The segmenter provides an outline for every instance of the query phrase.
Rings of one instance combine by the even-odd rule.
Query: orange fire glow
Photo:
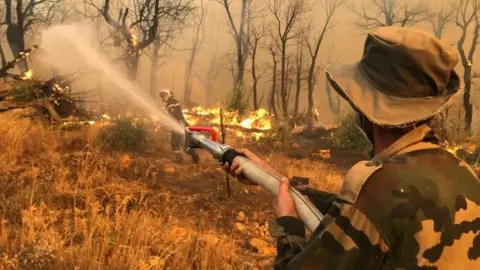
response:
[[[243,138],[252,138],[256,140],[261,139],[265,134],[263,133],[272,129],[272,116],[264,109],[258,109],[260,110],[250,112],[246,115],[242,116],[236,111],[223,110],[223,122],[228,134],[235,134],[236,137]],[[196,107],[190,110],[185,109],[183,112],[186,119],[191,125],[203,124],[217,127],[221,125],[220,108],[210,108]]]
[[[20,76],[21,79],[24,80],[29,80],[33,78],[33,69],[28,69],[30,70],[26,71],[21,75]]]

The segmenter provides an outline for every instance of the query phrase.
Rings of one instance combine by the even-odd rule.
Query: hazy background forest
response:
[[[138,39],[139,55],[138,68],[132,76],[145,90],[153,93],[162,88],[171,88],[177,97],[189,106],[189,99],[202,106],[217,106],[221,103],[232,102],[236,81],[242,81],[242,96],[238,102],[248,103],[249,108],[262,107],[283,115],[284,108],[288,102],[288,115],[306,113],[308,108],[317,109],[322,121],[326,124],[334,122],[339,112],[349,109],[325,83],[324,67],[329,64],[352,63],[360,59],[366,32],[382,25],[392,25],[417,27],[439,36],[453,46],[457,46],[462,36],[462,27],[466,24],[466,32],[463,48],[468,59],[474,37],[478,40],[478,0],[450,0],[292,0],[285,1],[161,0],[158,5],[165,7],[158,15],[158,26],[151,23],[154,13],[154,1],[136,0],[128,1],[76,0],[29,1],[22,3],[24,12],[23,27],[19,32],[24,34],[25,42],[19,46],[27,49],[39,41],[42,29],[54,24],[87,21],[93,23],[98,31],[98,41],[106,54],[124,68],[123,58],[130,39]],[[0,9],[3,18],[1,46],[5,62],[12,58],[12,51],[7,40],[7,30],[18,21],[15,10],[19,1],[5,1]],[[470,57],[471,77],[475,77],[478,70],[473,60],[480,54],[477,50]],[[35,60],[34,54],[31,60],[35,74],[49,76]],[[471,87],[473,109],[477,97],[475,79]],[[7,22],[7,5],[12,11],[11,22]],[[462,75],[465,69],[460,59],[457,69]],[[273,87],[276,94],[274,108],[271,101]],[[458,117],[460,112],[452,110],[449,117]],[[244,70],[238,79],[239,63]],[[464,102],[460,100],[455,108],[460,109]],[[288,100],[280,100],[283,95],[288,94]],[[104,15],[108,15],[112,21],[108,23]],[[309,92],[312,92],[311,103],[309,107]],[[110,8],[104,13],[106,2]],[[320,43],[317,57],[315,48]],[[239,51],[243,60],[238,62]]]

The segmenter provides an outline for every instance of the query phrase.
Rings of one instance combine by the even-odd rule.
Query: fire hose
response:
[[[236,151],[233,147],[223,144],[217,143],[217,133],[212,127],[203,127],[191,126],[186,128],[186,142],[188,148],[201,148],[206,150],[222,165],[227,164],[237,163],[242,167],[244,176],[254,183],[262,187],[274,195],[278,195],[281,178],[273,175],[254,162]],[[292,195],[298,215],[308,229],[312,232],[315,230],[323,219],[321,212],[298,190],[290,186],[290,194]],[[207,132],[210,136],[205,135]]]

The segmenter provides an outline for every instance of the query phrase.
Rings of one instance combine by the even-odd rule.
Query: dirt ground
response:
[[[145,151],[133,153],[116,152],[104,153],[95,148],[92,143],[96,133],[95,128],[69,133],[46,129],[40,124],[25,119],[13,120],[9,117],[0,117],[0,132],[5,135],[0,139],[0,147],[5,150],[0,154],[0,213],[2,217],[0,241],[0,264],[2,269],[270,269],[276,252],[274,239],[268,233],[268,219],[274,218],[271,206],[273,196],[254,186],[247,186],[230,177],[231,196],[227,196],[225,171],[205,152],[200,149],[201,163],[195,166],[186,156],[184,164],[175,164],[170,159],[168,136],[162,133]],[[362,158],[361,154],[332,147],[326,139],[310,140],[295,136],[284,143],[268,140],[257,142],[230,139],[230,144],[236,147],[248,148],[267,160],[274,167],[289,177],[298,176],[311,178],[311,186],[336,193],[340,187],[342,178],[348,168]]]

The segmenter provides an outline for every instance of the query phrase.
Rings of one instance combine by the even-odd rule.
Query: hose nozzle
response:
[[[187,148],[202,148],[206,150],[212,154],[212,156],[222,164],[226,162],[225,158],[225,154],[230,150],[234,151],[234,149],[230,146],[222,144],[216,142],[217,136],[217,132],[213,128],[209,127],[203,127],[191,126],[186,128],[186,142]],[[210,139],[206,134],[201,132],[205,132],[210,134]]]

